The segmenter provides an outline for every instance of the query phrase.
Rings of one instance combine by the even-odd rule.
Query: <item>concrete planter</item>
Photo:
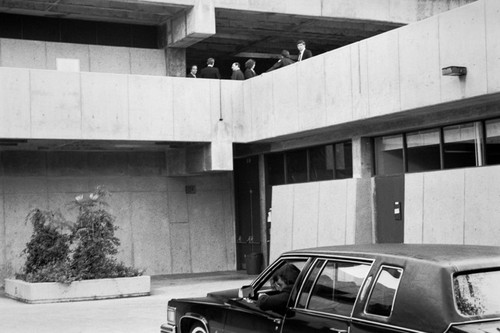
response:
[[[150,295],[150,276],[138,276],[136,277],[131,277],[108,279],[103,279],[76,281],[70,284],[66,284],[53,282],[35,283],[29,283],[24,281],[13,279],[5,279],[5,292],[8,297],[27,303],[41,303],[64,302],[91,300],[114,298],[144,296]]]

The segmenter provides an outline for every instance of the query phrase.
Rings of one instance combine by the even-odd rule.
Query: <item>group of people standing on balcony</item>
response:
[[[192,78],[203,78],[220,79],[221,76],[218,68],[214,66],[215,62],[214,58],[208,58],[206,67],[202,69],[198,76],[198,69],[197,65],[192,65],[187,77]],[[242,71],[238,62],[234,62],[231,67],[232,71],[231,80],[243,80],[251,78],[257,75],[255,71],[256,61],[252,59],[248,59],[245,63],[245,72]],[[278,61],[270,68],[265,72],[269,72],[296,62],[290,58],[290,54],[288,50],[282,50]],[[297,48],[299,52],[297,56],[297,61],[301,61],[306,59],[312,57],[312,52],[306,48],[306,42],[300,39],[297,43]]]

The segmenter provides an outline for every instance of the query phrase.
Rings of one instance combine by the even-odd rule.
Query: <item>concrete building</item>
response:
[[[493,0],[464,1],[436,0],[341,0],[247,1],[243,0],[41,1],[18,0],[0,2],[0,278],[11,276],[23,266],[20,254],[32,231],[24,219],[31,207],[61,209],[69,219],[77,214],[64,207],[75,195],[93,190],[96,185],[105,185],[113,194],[109,203],[118,223],[121,243],[119,259],[152,275],[245,269],[245,255],[258,251],[271,260],[283,251],[299,247],[372,242],[499,244],[500,152],[500,19],[500,2]],[[296,40],[305,39],[314,57],[265,74],[283,48],[296,55]],[[214,57],[224,79],[220,80],[184,78],[191,63],[203,67],[207,57]],[[244,81],[229,81],[231,62],[243,64],[249,58],[256,59],[258,76]],[[466,75],[456,75],[460,67],[466,67]]]

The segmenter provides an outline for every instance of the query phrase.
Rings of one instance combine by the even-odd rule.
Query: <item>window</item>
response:
[[[274,290],[274,282],[275,284],[274,274],[282,267],[286,264],[290,264],[294,266],[300,271],[304,268],[307,261],[307,259],[303,258],[299,259],[287,259],[283,260],[277,265],[274,268],[265,278],[260,284],[259,293],[264,292],[269,293],[269,291]]]
[[[321,272],[318,274],[320,270],[318,264],[313,269],[312,273],[308,278],[299,299],[298,307],[304,307],[309,310],[346,316],[350,316],[360,288],[370,269],[370,265],[365,263],[358,263],[338,261],[329,261],[322,264]],[[314,279],[314,286],[311,291],[310,285]]]
[[[428,130],[409,133],[406,135],[407,149],[408,172],[418,172],[434,170],[438,170],[441,168],[440,163],[440,129],[431,129],[433,130]]]
[[[308,177],[307,168],[307,149],[302,149],[300,150],[292,151],[286,153],[286,165],[287,183],[295,183],[306,182]]]
[[[494,119],[496,120],[486,121],[485,125],[486,129],[486,163],[489,165],[493,165],[500,164],[500,119]]]
[[[272,154],[266,155],[267,169],[268,184],[272,186],[277,185],[284,184],[285,182],[284,154],[280,153]]]
[[[404,173],[403,152],[403,136],[401,133],[400,135],[379,137],[375,139],[375,150],[376,170],[378,175],[386,175],[399,174]]]
[[[396,294],[397,289],[399,285],[403,270],[399,268],[397,268],[382,266],[376,280],[365,309],[366,313],[387,317],[391,314]]]
[[[459,313],[466,316],[487,315],[498,315],[500,312],[500,286],[498,282],[500,278],[500,271],[486,271],[488,272],[467,273],[458,275],[454,277],[454,286],[455,300]]]
[[[332,179],[334,178],[334,145],[327,145],[311,148],[309,150],[310,172],[310,181],[318,181]]]
[[[470,123],[445,127],[444,128],[444,169],[479,166],[484,165],[482,157],[483,155],[481,122],[476,122],[474,123]]]
[[[352,178],[353,171],[352,162],[352,142],[346,142],[344,143],[339,143],[335,144],[335,174],[334,179],[341,179]]]

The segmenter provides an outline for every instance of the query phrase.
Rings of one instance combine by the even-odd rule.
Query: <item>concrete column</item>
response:
[[[183,48],[171,48],[167,47],[165,50],[166,66],[166,70],[167,76],[184,77],[186,76],[186,69],[187,71],[186,62],[186,50]]]
[[[371,139],[362,137],[356,137],[352,139],[353,170],[353,178],[368,178],[372,177],[373,152],[372,147]]]

